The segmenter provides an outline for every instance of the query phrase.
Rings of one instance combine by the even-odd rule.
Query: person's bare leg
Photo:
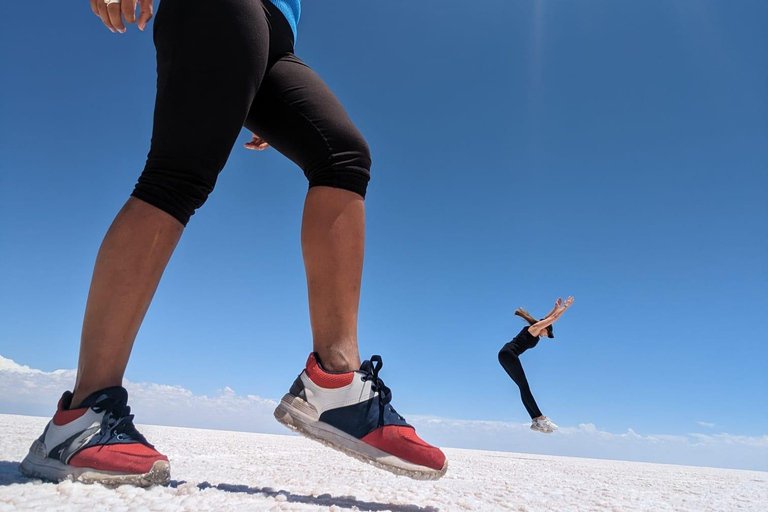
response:
[[[361,366],[357,342],[357,323],[364,250],[365,217],[364,200],[360,195],[347,190],[318,186],[310,189],[305,202],[301,235],[303,255],[307,278],[314,351],[318,353],[324,368],[330,371],[343,371],[356,370]]]
[[[76,406],[91,393],[110,386],[120,386],[135,338],[167,264],[185,228],[178,220],[154,206],[132,197],[128,200],[115,219],[107,233],[98,253],[86,307],[82,333],[77,377],[72,406]]]

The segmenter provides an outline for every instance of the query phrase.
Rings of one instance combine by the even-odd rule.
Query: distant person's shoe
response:
[[[67,390],[60,399],[56,413],[38,440],[33,443],[28,454],[20,465],[20,472],[25,476],[58,482],[67,479],[87,483],[100,483],[111,486],[127,484],[145,487],[156,484],[168,485],[170,477],[170,466],[167,457],[159,453],[136,429],[127,402],[127,391],[121,387],[111,387],[94,393],[85,399],[78,409],[69,409],[73,394]]]
[[[551,433],[558,429],[558,426],[546,417],[541,418],[533,419],[530,429],[532,430],[544,433]]]
[[[295,381],[288,394],[283,397],[274,414],[279,422],[308,437],[363,461],[396,474],[422,480],[435,480],[443,476],[447,469],[447,461],[442,451],[420,439],[413,428],[394,409],[390,403],[392,395],[390,390],[378,376],[382,363],[381,356],[375,356],[363,362],[359,370],[341,373],[327,372],[321,366],[315,354],[311,354],[304,369]]]

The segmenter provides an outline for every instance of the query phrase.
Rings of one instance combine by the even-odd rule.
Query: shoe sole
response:
[[[438,470],[412,463],[367,444],[328,424],[320,421],[316,409],[306,401],[289,393],[284,396],[273,414],[278,422],[308,438],[321,443],[356,459],[397,475],[409,477],[418,480],[436,480],[444,476],[448,467],[447,460],[442,468]]]
[[[553,433],[553,432],[558,429],[543,429],[535,428],[532,426],[531,425],[531,430],[542,433],[549,434]]]
[[[99,470],[85,467],[81,468],[68,465],[52,458],[41,458],[30,452],[21,463],[19,469],[21,474],[30,478],[36,478],[53,482],[60,482],[64,480],[69,480],[86,484],[100,483],[106,486],[114,487],[122,485],[130,485],[140,487],[149,487],[153,485],[167,486],[170,481],[170,462],[160,460],[155,462],[149,472],[138,474],[124,473]]]

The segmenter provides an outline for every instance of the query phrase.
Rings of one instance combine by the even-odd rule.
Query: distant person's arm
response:
[[[550,316],[556,313],[558,307],[558,303],[556,302],[555,306],[553,308],[550,312],[545,315],[545,318]]]
[[[262,151],[269,147],[269,144],[263,139],[259,136],[254,133],[252,140],[244,145],[247,149],[251,150]]]
[[[126,28],[124,22],[130,24],[137,23],[140,30],[144,31],[153,14],[153,0],[90,0],[91,9],[96,16],[100,17],[105,26],[113,32],[126,33]],[[136,9],[137,3],[139,6],[139,15],[137,20],[136,16]]]
[[[559,319],[559,318],[572,304],[575,298],[570,297],[564,302],[560,297],[556,302],[555,306],[551,312],[546,317],[539,321],[528,327],[529,332],[534,336],[538,337],[542,331]]]

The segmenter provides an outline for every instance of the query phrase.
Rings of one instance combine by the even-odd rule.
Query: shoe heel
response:
[[[308,424],[319,420],[319,415],[316,408],[301,398],[289,393],[282,398],[280,403],[274,411],[274,416],[278,422],[290,428],[296,429],[302,424]]]

